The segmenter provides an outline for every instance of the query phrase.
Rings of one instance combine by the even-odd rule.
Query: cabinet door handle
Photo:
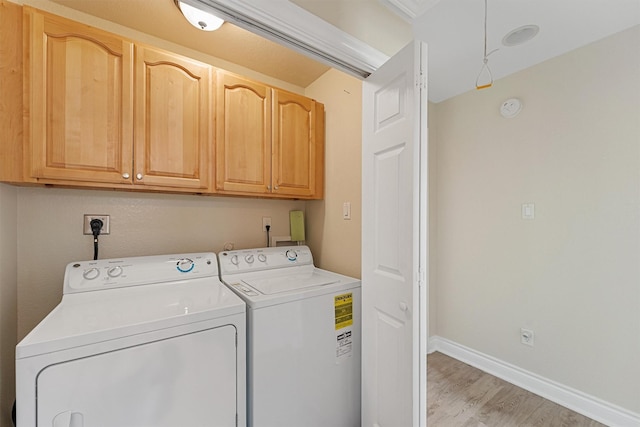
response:
[[[123,179],[128,179],[130,178],[130,174],[128,173],[124,173],[122,176]]]
[[[275,186],[274,189],[275,190],[277,191],[279,188],[278,186]]]
[[[136,174],[136,179],[138,180],[142,180],[143,176],[141,173],[137,173],[139,174]]]
[[[267,190],[271,190],[271,186],[269,184],[267,187]]]

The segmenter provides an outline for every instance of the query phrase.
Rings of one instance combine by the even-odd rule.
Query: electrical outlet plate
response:
[[[351,203],[349,202],[344,202],[343,205],[343,219],[346,220],[350,220],[351,218]]]
[[[100,235],[106,235],[110,234],[110,223],[109,219],[110,219],[109,215],[85,214],[84,217],[83,234],[88,235],[93,235],[92,229],[90,224],[93,219],[98,219],[103,222],[103,226],[100,232]]]
[[[266,231],[266,227],[269,226],[271,226],[271,217],[262,217],[262,231]]]
[[[534,332],[531,330],[523,328],[521,328],[521,332],[520,335],[521,339],[521,343],[525,345],[534,346]]]

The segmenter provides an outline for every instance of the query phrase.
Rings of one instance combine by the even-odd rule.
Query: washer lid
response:
[[[64,295],[60,304],[16,346],[16,357],[21,358],[95,343],[232,315],[246,312],[245,303],[214,277],[204,278],[142,286],[111,289],[98,292],[84,292]]]
[[[339,282],[338,278],[323,274],[314,269],[310,271],[296,272],[297,273],[276,276],[265,278],[256,278],[249,280],[242,281],[264,295],[271,295],[286,292],[306,289],[307,288],[324,286]]]

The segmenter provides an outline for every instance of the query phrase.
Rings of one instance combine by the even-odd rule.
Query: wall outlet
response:
[[[531,330],[523,328],[522,327],[520,331],[521,343],[530,346],[534,346],[534,332]]]
[[[110,220],[109,222],[110,216],[108,215],[97,215],[85,214],[84,217],[83,230],[83,234],[88,235],[93,235],[90,222],[94,219],[98,219],[102,221],[103,225],[99,235],[105,235],[110,234]]]
[[[267,231],[266,228],[267,226],[271,227],[271,217],[262,217],[262,231],[266,232]]]
[[[524,203],[521,208],[522,212],[522,219],[528,220],[532,220],[535,219],[535,204],[533,203]]]

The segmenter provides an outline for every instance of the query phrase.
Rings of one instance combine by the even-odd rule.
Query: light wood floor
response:
[[[604,425],[563,407],[441,353],[435,352],[428,355],[427,384],[427,421],[429,427],[592,427]]]

